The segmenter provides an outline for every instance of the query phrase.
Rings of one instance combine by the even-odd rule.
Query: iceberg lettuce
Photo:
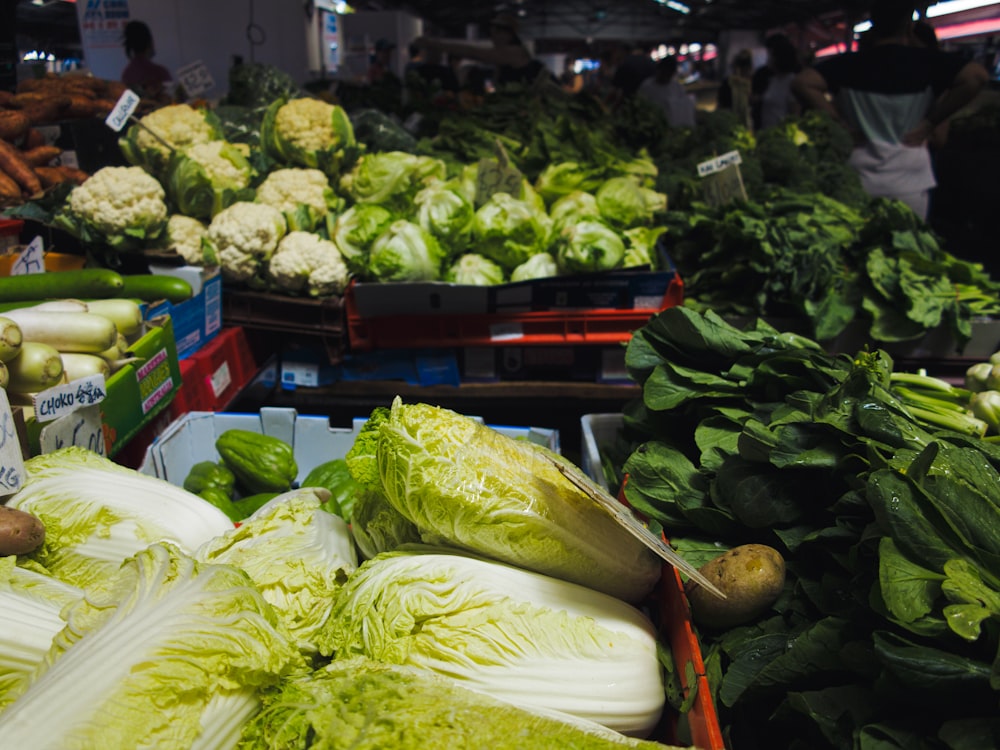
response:
[[[381,662],[410,666],[455,679],[467,686],[508,702],[567,713],[628,734],[646,736],[658,722],[665,700],[655,629],[640,611],[616,598],[581,586],[500,563],[435,548],[411,547],[379,555],[363,563],[337,595],[332,622],[337,659],[361,655]]]

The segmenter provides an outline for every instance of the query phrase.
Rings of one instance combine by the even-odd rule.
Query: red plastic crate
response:
[[[659,311],[683,303],[683,282],[676,274],[669,283],[660,306],[654,309],[581,309],[479,314],[455,314],[363,317],[359,314],[352,286],[348,287],[344,297],[349,343],[352,350],[362,351],[380,348],[416,348],[518,345],[614,344],[628,341],[635,330],[643,326]]]
[[[222,411],[239,392],[257,374],[257,366],[242,327],[229,327],[222,330],[218,336],[193,354],[186,361],[193,361],[194,367],[192,378],[197,385],[193,396],[199,402],[184,411]],[[184,377],[185,388],[189,378]]]

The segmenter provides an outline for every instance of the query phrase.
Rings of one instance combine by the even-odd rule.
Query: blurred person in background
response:
[[[936,183],[927,142],[938,127],[979,93],[989,80],[984,66],[928,46],[914,35],[913,0],[875,0],[871,14],[872,27],[859,51],[827,59],[801,72],[794,82],[795,92],[807,106],[826,111],[843,123],[854,136],[856,145],[849,162],[860,174],[863,186],[870,195],[904,200],[923,220],[927,218],[931,191]]]
[[[801,70],[800,59],[796,48],[785,34],[773,34],[764,41],[769,56],[765,67],[766,73],[758,76],[754,92],[759,98],[759,106],[760,110],[758,128],[773,127],[789,116],[799,113],[799,104],[792,90],[792,82]]]
[[[695,127],[695,103],[682,84],[675,79],[679,63],[674,55],[662,59],[657,65],[654,75],[645,79],[637,89],[636,95],[656,105],[664,114],[670,126],[691,128]]]
[[[369,84],[381,84],[392,78],[397,78],[391,69],[391,61],[392,53],[396,50],[396,45],[386,39],[378,39],[375,43],[367,75]]]
[[[734,56],[730,66],[730,74],[722,82],[717,93],[717,105],[718,109],[733,111],[740,123],[744,125],[749,129],[753,129],[753,119],[751,109],[751,92],[753,69],[753,59],[752,52],[748,49],[742,49]]]
[[[170,72],[163,66],[151,61],[155,54],[154,40],[149,26],[142,21],[132,20],[126,24],[123,35],[123,43],[125,54],[129,61],[120,76],[123,83],[142,97],[166,103],[172,99],[167,89],[167,85],[172,79]]]
[[[615,46],[612,53],[612,60],[614,68],[611,80],[612,94],[611,104],[615,105],[624,99],[634,96],[643,82],[655,74],[656,70],[656,64],[646,50],[631,47],[627,44],[621,43]]]

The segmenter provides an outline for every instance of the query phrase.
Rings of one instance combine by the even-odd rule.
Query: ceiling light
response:
[[[938,17],[954,13],[986,7],[1000,4],[997,0],[945,0],[947,1],[937,3],[928,7],[924,17],[931,18]]]

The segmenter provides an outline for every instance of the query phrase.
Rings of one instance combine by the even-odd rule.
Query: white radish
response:
[[[97,355],[80,353],[62,352],[61,356],[66,376],[70,382],[77,379],[94,375],[103,375],[106,380],[111,374],[111,368],[108,362]]]
[[[6,389],[8,385],[9,381],[9,373],[8,369],[4,363],[0,361],[0,388]]]
[[[43,311],[28,309],[19,309],[6,312],[6,316],[19,325],[25,342],[32,341],[48,344],[59,351],[70,352],[95,353],[103,351],[114,345],[117,339],[117,329],[112,321],[100,315],[90,313]]]
[[[87,303],[89,312],[101,315],[113,321],[120,334],[129,337],[140,331],[143,325],[143,318],[142,309],[139,304],[130,299],[120,298],[102,299],[93,300]]]
[[[18,324],[9,318],[0,316],[0,362],[6,362],[16,357],[19,352],[23,342],[23,334]]]
[[[82,301],[73,299],[55,299],[24,307],[18,309],[27,309],[57,312],[88,312],[88,304]]]
[[[25,341],[18,356],[7,363],[9,376],[8,391],[18,393],[33,393],[59,384],[64,378],[63,362],[58,351],[50,345],[36,341]]]
[[[127,356],[128,342],[124,335],[119,332],[115,344],[102,352],[98,352],[96,355],[108,361],[120,359]]]

